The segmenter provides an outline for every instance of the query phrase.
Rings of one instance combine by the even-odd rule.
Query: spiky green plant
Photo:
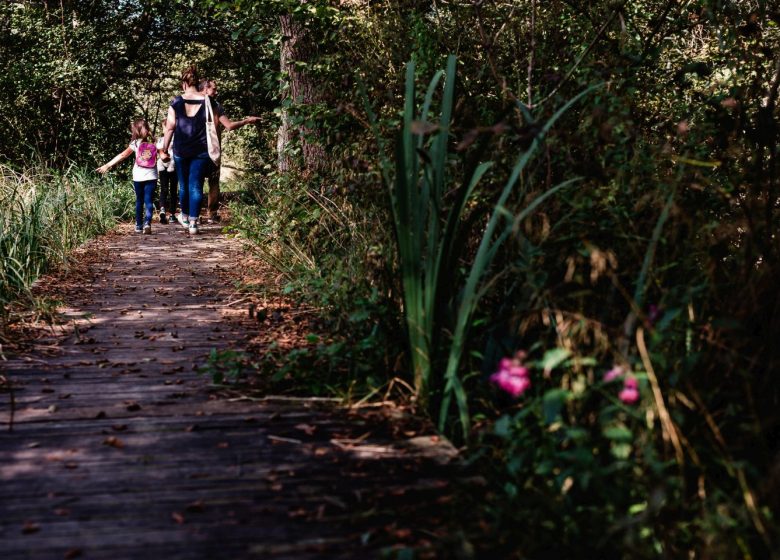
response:
[[[395,151],[395,161],[391,162],[384,156],[385,152],[376,117],[368,102],[366,107],[380,145],[382,171],[390,195],[403,293],[403,304],[416,393],[420,402],[427,406],[432,389],[441,391],[439,425],[442,430],[448,427],[451,404],[454,396],[463,433],[467,433],[469,426],[468,403],[459,368],[472,316],[484,291],[484,277],[500,247],[515,227],[534,212],[541,203],[578,179],[570,179],[542,193],[516,215],[505,207],[521,175],[553,125],[569,108],[596,86],[587,89],[566,103],[543,124],[528,149],[520,155],[492,210],[458,302],[454,329],[444,352],[447,357],[442,387],[431,388],[432,360],[437,348],[433,348],[434,333],[440,330],[435,313],[443,277],[462,248],[457,246],[457,234],[464,208],[482,178],[491,166],[491,162],[480,163],[458,191],[444,220],[444,196],[450,179],[447,174],[448,148],[455,88],[456,58],[450,55],[447,61],[447,69],[436,73],[429,84],[420,112],[415,109],[414,62],[407,64],[403,126]],[[442,78],[444,82],[438,125],[426,122],[435,93]],[[532,117],[523,106],[527,119]],[[433,136],[426,142],[430,131]]]

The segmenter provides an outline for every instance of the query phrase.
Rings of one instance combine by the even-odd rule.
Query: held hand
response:
[[[108,171],[109,167],[107,164],[96,169],[95,171],[101,174],[105,174]]]
[[[161,161],[166,162],[168,162],[170,160],[170,156],[168,152],[166,151],[161,150],[159,153]]]

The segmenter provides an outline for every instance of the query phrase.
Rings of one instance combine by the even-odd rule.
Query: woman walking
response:
[[[179,180],[179,201],[181,209],[178,220],[193,235],[198,233],[198,219],[200,212],[205,178],[214,168],[208,153],[206,121],[206,97],[198,92],[199,78],[197,68],[192,64],[184,72],[181,78],[183,94],[173,99],[169,108],[161,156],[164,161],[169,159],[168,151],[173,135],[176,139],[173,149],[173,156]],[[222,115],[221,109],[217,104],[211,103],[216,118]]]
[[[151,234],[151,221],[154,208],[153,203],[153,197],[158,177],[157,166],[157,153],[150,127],[144,119],[136,119],[131,126],[131,140],[128,147],[103,166],[95,170],[103,175],[113,166],[134,153],[136,154],[132,172],[133,184],[136,196],[135,215],[136,229],[137,233]],[[145,206],[145,213],[142,220],[142,211]]]

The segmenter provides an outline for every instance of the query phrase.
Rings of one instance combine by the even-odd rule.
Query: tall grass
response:
[[[415,64],[407,64],[405,102],[401,135],[396,147],[395,161],[382,160],[383,175],[390,195],[403,291],[403,303],[416,393],[421,403],[427,406],[433,377],[433,357],[438,350],[434,342],[435,334],[449,327],[437,321],[437,309],[446,290],[442,283],[453,283],[452,272],[462,257],[467,257],[457,235],[467,203],[492,163],[484,162],[457,188],[453,203],[445,210],[445,193],[451,189],[452,179],[447,175],[448,149],[455,88],[456,57],[449,56],[446,71],[438,71],[430,82],[420,112],[415,109]],[[435,387],[441,397],[438,426],[443,430],[450,424],[450,409],[454,397],[460,429],[468,434],[470,420],[467,395],[460,377],[460,363],[475,309],[486,289],[484,279],[496,254],[507,237],[547,199],[576,180],[572,179],[550,188],[532,200],[516,214],[505,207],[521,176],[553,125],[569,108],[597,86],[593,86],[575,96],[538,127],[538,131],[529,148],[520,154],[495,203],[485,217],[486,223],[477,251],[466,273],[465,283],[455,303],[455,324],[449,328],[451,335],[443,350],[446,360],[442,386]],[[444,85],[437,125],[427,122],[434,96],[443,77]],[[377,137],[381,143],[376,117],[367,103],[367,109]],[[532,116],[521,106],[529,122],[534,122]],[[523,191],[518,199],[526,198]]]
[[[71,251],[89,239],[106,232],[116,224],[117,219],[129,216],[132,210],[133,193],[127,184],[110,178],[98,180],[91,172],[76,168],[60,171],[39,168],[18,172],[0,165],[0,304],[2,311],[0,322],[4,323],[8,320],[10,307],[15,303],[29,300],[31,286],[40,275],[53,267],[66,261]]]

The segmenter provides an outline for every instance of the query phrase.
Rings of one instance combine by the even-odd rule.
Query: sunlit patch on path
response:
[[[260,402],[228,402],[209,393],[207,380],[195,371],[212,348],[240,348],[247,329],[258,327],[230,302],[230,287],[220,271],[240,261],[239,243],[222,235],[218,226],[204,226],[201,235],[192,238],[176,225],[155,225],[152,236],[128,234],[109,238],[109,260],[92,266],[94,277],[84,278],[84,290],[70,293],[66,312],[76,326],[64,334],[37,341],[34,350],[0,365],[15,382],[16,408],[13,431],[7,431],[11,413],[8,394],[0,395],[0,553],[4,560],[21,558],[238,558],[371,557],[388,546],[423,546],[436,538],[441,520],[436,515],[450,499],[452,477],[456,469],[452,448],[402,416],[389,420],[386,411],[361,412],[335,408],[315,400],[270,399]]]

